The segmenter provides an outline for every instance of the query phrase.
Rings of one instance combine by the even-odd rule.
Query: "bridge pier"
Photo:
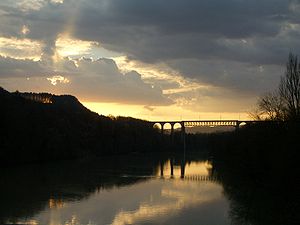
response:
[[[164,175],[164,166],[163,162],[160,162],[160,176],[163,177]]]
[[[185,160],[183,160],[180,165],[181,171],[180,179],[181,177],[183,179],[185,175]]]
[[[161,133],[163,136],[164,132],[164,127],[165,123],[160,123],[161,127]]]
[[[183,144],[184,159],[185,160],[186,145],[186,138],[185,135],[186,137],[185,132],[185,123],[183,122],[181,122],[181,132]]]
[[[238,121],[236,123],[235,130],[238,131],[239,130],[240,124],[243,122]]]
[[[171,134],[170,135],[172,145],[174,142],[174,127],[175,123],[170,123],[171,127]]]
[[[174,176],[174,162],[172,158],[171,157],[170,162],[171,174],[171,178],[175,177]]]

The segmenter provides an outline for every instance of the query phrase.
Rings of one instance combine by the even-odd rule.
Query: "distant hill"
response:
[[[1,106],[0,115],[1,120],[0,135],[0,163],[9,163],[46,161],[86,157],[108,154],[114,154],[143,151],[149,151],[158,147],[160,140],[159,133],[154,129],[145,121],[132,118],[122,117],[112,118],[98,115],[85,107],[78,101],[76,97],[69,95],[63,95],[59,96],[47,93],[25,93],[15,92],[11,93],[0,87],[0,102]]]

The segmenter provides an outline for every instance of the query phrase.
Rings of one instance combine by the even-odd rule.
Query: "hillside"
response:
[[[141,151],[148,151],[158,145],[159,140],[157,132],[144,121],[126,117],[111,118],[99,115],[84,107],[74,96],[66,95],[59,96],[46,93],[21,93],[17,92],[11,93],[0,87],[0,100],[1,108],[0,115],[1,119],[0,160],[2,164],[25,162],[48,161],[62,159],[80,158],[85,157]]]

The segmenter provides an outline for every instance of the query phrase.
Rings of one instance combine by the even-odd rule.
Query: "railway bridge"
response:
[[[170,124],[171,126],[171,137],[173,134],[175,125],[180,125],[182,133],[185,134],[185,128],[187,127],[206,126],[212,127],[219,126],[228,126],[236,128],[234,129],[239,129],[240,125],[244,124],[248,124],[257,122],[259,121],[250,121],[232,120],[189,120],[185,121],[150,121],[151,125],[154,126],[158,124],[161,126],[161,133],[164,134],[164,127],[166,124]]]

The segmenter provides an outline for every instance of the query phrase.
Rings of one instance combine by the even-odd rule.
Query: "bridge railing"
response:
[[[181,127],[185,127],[202,126],[229,126],[238,127],[242,124],[261,123],[270,122],[268,121],[264,121],[246,120],[188,120],[184,121],[149,121],[152,125],[159,124],[160,123],[162,130],[165,124],[170,124],[172,129],[174,128],[175,124],[180,124]]]

